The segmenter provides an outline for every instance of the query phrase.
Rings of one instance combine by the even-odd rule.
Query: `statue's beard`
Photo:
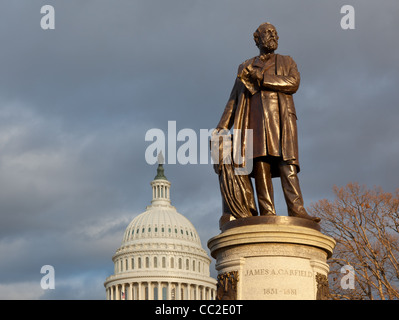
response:
[[[277,40],[273,39],[270,39],[270,40],[263,44],[262,45],[262,46],[265,50],[267,52],[272,52],[276,50],[278,46],[278,44]]]

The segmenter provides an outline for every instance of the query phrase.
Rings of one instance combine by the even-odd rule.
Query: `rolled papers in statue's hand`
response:
[[[259,86],[257,82],[258,81],[254,81],[250,74],[254,69],[252,65],[250,65],[243,69],[241,73],[237,75],[237,76],[249,91],[252,95],[259,91]]]

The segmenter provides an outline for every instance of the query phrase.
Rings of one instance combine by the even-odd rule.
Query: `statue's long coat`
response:
[[[280,137],[281,155],[282,159],[297,166],[299,173],[297,126],[296,122],[297,118],[292,94],[296,92],[299,86],[300,80],[300,76],[295,62],[290,56],[286,56],[275,54],[275,74],[264,74],[262,83],[261,100],[267,99],[267,94],[263,91],[277,91],[280,115]],[[233,153],[240,153],[240,156],[245,158],[246,144],[246,136],[249,122],[250,102],[251,94],[240,79],[237,78],[222,116],[217,128],[231,129],[234,124],[234,129],[240,129],[240,135],[234,135],[233,142]],[[256,56],[241,64],[238,69],[238,75],[246,67],[254,62]],[[272,172],[273,176],[279,176],[278,168],[272,168]],[[258,143],[255,136],[252,143]],[[233,159],[239,159],[237,154],[235,154]]]

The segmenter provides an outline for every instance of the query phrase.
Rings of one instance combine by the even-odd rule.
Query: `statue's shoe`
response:
[[[319,223],[321,220],[321,218],[313,216],[310,216],[310,215],[306,213],[307,214],[303,214],[293,215],[295,217],[306,219],[313,221],[317,223]]]

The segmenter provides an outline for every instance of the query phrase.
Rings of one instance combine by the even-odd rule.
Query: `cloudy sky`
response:
[[[399,187],[399,60],[398,56],[399,4],[397,0],[372,1],[262,0],[188,0],[120,0],[116,1],[96,0],[3,0],[0,8],[0,299],[105,299],[103,282],[113,271],[112,256],[120,244],[125,228],[132,219],[145,210],[151,199],[150,182],[156,174],[156,166],[146,163],[145,152],[151,142],[145,141],[146,131],[157,127],[168,135],[168,121],[175,121],[177,131],[190,127],[199,137],[200,130],[214,128],[219,120],[235,79],[237,67],[241,62],[258,54],[251,35],[260,23],[268,21],[275,25],[280,37],[278,53],[292,56],[298,65],[302,84],[294,97],[298,116],[302,192],[307,206],[323,198],[333,198],[332,185],[342,186],[352,181],[393,191]],[[221,212],[221,203],[217,180],[209,160],[208,164],[165,164],[165,174],[172,183],[172,204],[196,226],[205,249],[208,239],[219,233],[218,222]],[[42,6],[47,4],[55,7],[55,30],[43,30],[40,25]],[[40,285],[42,265],[52,265],[55,270],[55,290],[43,290]],[[351,4],[355,10],[355,30],[341,29],[341,6]],[[278,214],[286,214],[279,181],[275,180]]]

